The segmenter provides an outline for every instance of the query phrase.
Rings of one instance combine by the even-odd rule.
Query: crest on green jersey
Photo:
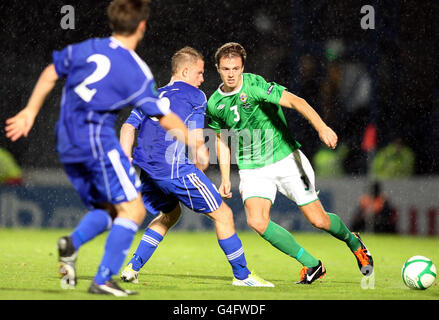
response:
[[[241,101],[245,104],[247,100],[248,96],[248,95],[243,92],[242,92],[239,98],[240,100]]]
[[[246,93],[242,92],[239,98],[242,103],[243,103],[242,107],[245,109],[248,109],[250,107],[250,103],[247,103],[247,101],[248,95]]]

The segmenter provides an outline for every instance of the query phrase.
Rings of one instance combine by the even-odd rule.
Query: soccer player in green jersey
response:
[[[290,232],[270,220],[270,209],[275,199],[276,191],[280,192],[296,203],[308,221],[315,227],[325,231],[345,243],[354,254],[361,272],[365,275],[371,275],[373,271],[373,260],[371,254],[357,234],[351,232],[336,214],[326,212],[318,198],[315,186],[315,178],[313,169],[307,158],[300,150],[300,144],[292,138],[287,128],[287,124],[281,107],[294,109],[307,119],[318,133],[321,140],[331,149],[336,148],[338,138],[335,132],[325,124],[313,108],[303,99],[287,91],[285,87],[273,82],[267,83],[263,77],[249,73],[243,73],[246,56],[245,50],[239,43],[226,43],[217,50],[215,57],[217,70],[223,82],[208,100],[207,114],[211,119],[209,126],[217,132],[217,150],[222,180],[219,190],[224,198],[231,198],[230,165],[230,151],[227,141],[229,135],[233,134],[237,141],[236,156],[240,178],[239,188],[244,205],[249,226],[277,249],[296,259],[303,265],[298,283],[309,284],[327,274],[324,265],[298,244]]]

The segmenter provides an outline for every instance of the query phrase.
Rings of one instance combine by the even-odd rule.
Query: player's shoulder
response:
[[[279,94],[287,88],[273,81],[268,81],[262,76],[255,74],[248,73],[244,75],[244,86],[248,92],[253,95],[260,96],[261,94],[264,96],[269,95],[273,92],[278,92]],[[267,94],[262,94],[265,92]]]
[[[205,93],[200,89],[187,83],[183,82],[179,85],[181,85],[183,94],[185,94],[197,100],[207,100]]]
[[[248,84],[251,85],[256,85],[265,84],[267,83],[266,79],[262,76],[257,74],[249,73],[243,73],[243,81]]]
[[[144,77],[149,80],[153,80],[153,75],[149,67],[145,61],[133,50],[127,48],[117,39],[113,37],[109,37],[105,38],[95,39],[95,44],[96,48],[103,51],[104,54],[108,54],[114,61],[117,67],[125,69],[126,73],[132,76]]]
[[[183,81],[174,81],[159,89],[159,93],[169,98],[174,98],[197,103],[202,103],[207,100],[206,96],[203,91]]]
[[[68,51],[69,58],[72,59],[76,59],[80,58],[84,56],[88,56],[94,53],[95,49],[95,47],[94,43],[95,43],[100,39],[98,38],[90,38],[77,42],[69,44],[59,51],[60,52],[65,49]]]
[[[94,38],[89,38],[72,44],[67,47],[71,47],[75,49],[76,49],[76,53],[82,53],[86,54],[95,53],[103,53],[110,43],[110,39],[109,37],[105,38],[100,38],[92,37]]]

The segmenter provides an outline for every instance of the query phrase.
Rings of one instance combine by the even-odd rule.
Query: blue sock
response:
[[[162,235],[151,229],[147,228],[132,258],[128,263],[132,263],[132,267],[134,271],[139,271],[150,258],[156,249],[159,243],[162,241],[163,237]]]
[[[102,233],[111,227],[112,220],[109,214],[104,210],[99,209],[95,209],[87,213],[82,219],[71,235],[71,236],[75,249],[78,250],[80,246],[89,241],[98,235]]]
[[[137,224],[132,220],[124,218],[116,218],[110,231],[106,243],[104,256],[99,266],[98,271],[94,279],[97,285],[105,284],[114,275],[118,273],[123,263],[131,245],[133,239],[138,229]]]
[[[224,252],[229,262],[232,267],[233,273],[236,278],[240,280],[246,279],[251,272],[248,270],[243,248],[240,240],[236,233],[230,237],[226,239],[218,240],[220,246]]]

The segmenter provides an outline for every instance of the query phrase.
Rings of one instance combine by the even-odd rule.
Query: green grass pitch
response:
[[[345,244],[322,232],[308,233],[294,233],[296,239],[311,253],[323,261],[327,269],[326,277],[309,286],[295,285],[300,269],[298,262],[273,248],[255,233],[250,231],[238,233],[243,243],[249,268],[253,270],[259,275],[275,284],[276,288],[233,287],[231,268],[219,246],[214,232],[193,232],[171,231],[162,242],[151,259],[140,272],[138,285],[121,283],[124,288],[138,291],[138,295],[128,297],[122,299],[145,300],[410,300],[439,300],[439,287],[437,279],[433,286],[426,290],[411,290],[404,286],[400,273],[404,261],[414,255],[423,255],[430,258],[439,267],[438,237],[421,237],[363,234],[362,238],[372,253],[375,261],[375,283],[362,283],[363,278],[358,269],[355,259]],[[57,272],[57,259],[56,242],[59,236],[67,234],[71,230],[35,229],[4,229],[0,230],[0,300],[112,300],[121,298],[91,295],[86,292],[102,256],[106,234],[101,235],[81,248],[77,261],[78,284],[75,290],[64,290],[60,288]],[[142,235],[140,231],[136,236],[127,258],[131,257]]]

